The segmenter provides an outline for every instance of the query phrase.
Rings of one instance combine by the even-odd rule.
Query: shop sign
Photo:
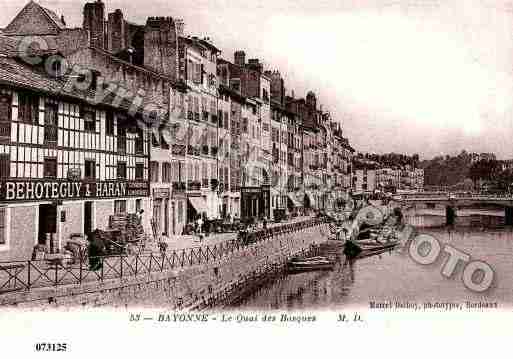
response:
[[[148,182],[106,181],[89,182],[79,181],[67,181],[63,180],[57,181],[33,180],[20,180],[18,181],[4,181],[0,182],[0,201],[63,200],[126,197],[145,197],[149,196]]]

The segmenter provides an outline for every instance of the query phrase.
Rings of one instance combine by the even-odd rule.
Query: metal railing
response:
[[[54,287],[65,285],[78,285],[95,281],[100,282],[107,280],[119,279],[166,271],[174,269],[214,262],[243,248],[253,244],[273,239],[282,235],[302,231],[324,223],[323,219],[316,218],[300,222],[292,223],[251,232],[240,238],[206,246],[179,250],[155,252],[143,254],[138,254],[92,257],[78,257],[73,261],[67,262],[63,259],[57,260],[35,260],[0,262],[0,295],[11,292],[30,290],[35,288]]]

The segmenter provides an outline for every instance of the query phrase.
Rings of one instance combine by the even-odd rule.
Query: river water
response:
[[[473,292],[466,288],[461,279],[464,264],[460,263],[452,277],[446,278],[440,273],[447,257],[445,253],[432,265],[427,266],[418,264],[409,256],[406,250],[397,250],[376,256],[350,261],[342,255],[340,246],[332,245],[323,248],[323,254],[336,260],[336,267],[330,271],[293,274],[284,274],[266,283],[249,295],[233,305],[233,308],[248,310],[291,310],[353,308],[369,308],[370,302],[399,301],[403,303],[424,303],[457,302],[465,308],[467,302],[498,303],[499,308],[512,307],[513,301],[513,228],[502,226],[503,218],[494,213],[490,214],[468,214],[457,218],[455,226],[449,227],[444,225],[445,220],[444,216],[430,214],[408,213],[405,217],[408,222],[418,228],[420,232],[432,235],[440,241],[466,253],[474,260],[478,259],[487,262],[495,272],[494,281],[491,288],[483,293]]]

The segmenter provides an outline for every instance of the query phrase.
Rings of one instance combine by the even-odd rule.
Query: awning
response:
[[[201,197],[188,197],[188,199],[191,204],[195,209],[198,213],[203,213],[208,211],[206,201]]]
[[[294,194],[287,194],[288,197],[294,206],[295,207],[302,207],[302,204],[299,202]]]

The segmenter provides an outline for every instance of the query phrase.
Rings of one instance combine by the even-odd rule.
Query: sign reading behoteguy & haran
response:
[[[94,181],[90,182],[86,181],[46,181],[42,180],[18,181],[4,181],[0,182],[0,201],[63,200],[126,197],[140,197],[149,196],[149,190],[147,182],[127,181]]]

